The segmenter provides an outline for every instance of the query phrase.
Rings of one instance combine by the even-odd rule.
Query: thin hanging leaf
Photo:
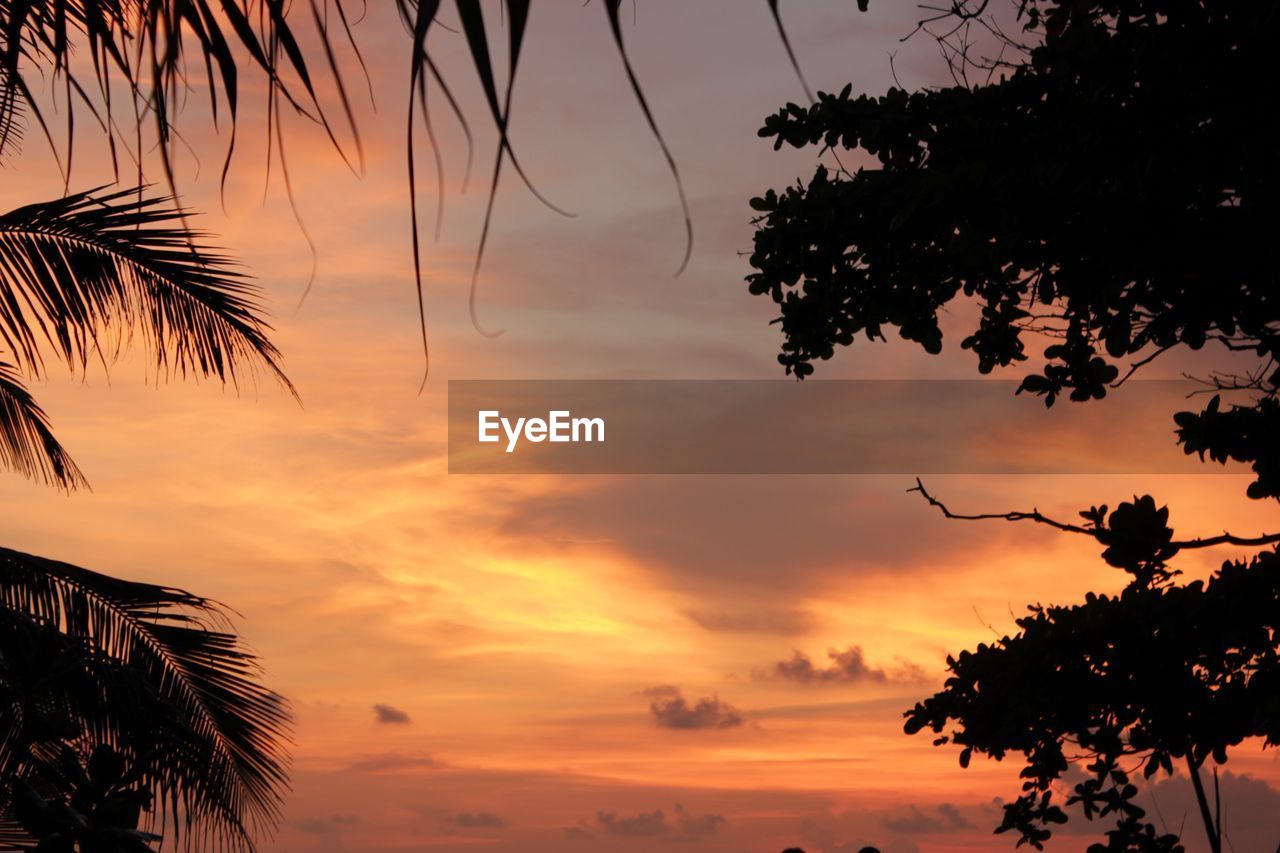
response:
[[[626,50],[621,27],[620,16],[621,0],[605,0],[604,5],[613,37],[623,63],[629,82],[649,126],[662,151],[675,182],[684,219],[686,235],[686,246],[683,258],[675,274],[679,276],[686,268],[691,258],[693,242],[693,230],[691,213],[676,162],[658,126],[634,71]]]

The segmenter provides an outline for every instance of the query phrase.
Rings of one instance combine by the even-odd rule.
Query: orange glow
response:
[[[474,333],[467,317],[467,286],[483,209],[483,175],[461,194],[465,146],[443,103],[436,105],[448,179],[442,240],[431,243],[434,170],[425,170],[426,295],[433,368],[424,392],[410,252],[401,119],[407,63],[397,19],[376,3],[360,27],[378,106],[360,105],[368,173],[351,176],[320,133],[291,118],[288,161],[300,211],[318,248],[316,283],[298,307],[313,262],[275,175],[263,203],[262,117],[246,119],[225,199],[219,193],[220,140],[192,114],[192,155],[181,159],[181,190],[220,244],[242,258],[266,289],[280,350],[304,405],[268,383],[236,392],[207,383],[156,384],[140,354],[83,378],[57,375],[32,387],[94,489],[68,497],[10,475],[0,479],[3,544],[113,574],[185,587],[236,608],[241,632],[266,663],[268,683],[294,701],[299,725],[285,826],[265,851],[649,850],[686,837],[706,851],[855,850],[873,842],[894,853],[1013,849],[989,831],[999,820],[994,800],[1017,792],[1015,762],[958,768],[954,751],[902,733],[902,712],[941,685],[946,655],[1012,630],[1012,615],[1029,602],[1063,602],[1122,585],[1089,545],[1034,526],[949,524],[907,490],[909,478],[469,477],[445,473],[445,382],[451,378],[778,378],[770,308],[745,292],[751,196],[812,170],[811,152],[774,152],[754,134],[764,114],[800,96],[762,2],[746,16],[724,3],[643,5],[631,40],[638,68],[689,186],[698,237],[690,270],[673,281],[684,232],[665,166],[628,91],[598,10],[571,3],[533,16],[513,133],[537,186],[578,216],[566,220],[539,206],[513,177],[504,184],[479,288],[481,322],[508,330],[495,340]],[[931,490],[974,511],[1036,507],[1059,516],[1147,491],[1171,507],[1179,534],[1274,528],[1273,509],[1246,500],[1241,475],[1188,477],[936,477]],[[818,88],[890,86],[889,52],[908,86],[928,85],[944,73],[924,43],[897,44],[916,14],[913,3],[863,19],[833,1],[787,10],[793,37]],[[829,366],[828,377],[971,376],[974,364],[952,339],[938,360],[907,346],[858,343]],[[804,684],[768,676],[797,650],[822,667],[830,650],[853,646],[883,678]],[[51,158],[33,133],[0,190],[9,208],[62,190]],[[700,731],[662,728],[650,706],[662,685],[690,703],[717,699],[741,721]],[[1232,771],[1280,787],[1274,755],[1246,745]],[[105,155],[85,132],[71,187],[100,184]],[[662,810],[662,836],[621,834],[615,821]],[[1181,559],[1184,572],[1201,575],[1232,555],[1228,549]],[[463,59],[461,38],[440,34],[443,62]],[[377,704],[405,712],[408,723],[378,723]],[[468,74],[458,72],[460,95],[481,112]],[[493,139],[480,130],[475,162],[487,163]],[[955,806],[962,820],[948,825],[939,805]],[[687,30],[718,41],[702,50]]]

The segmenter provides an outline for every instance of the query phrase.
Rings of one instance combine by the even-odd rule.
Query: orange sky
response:
[[[497,340],[478,336],[467,321],[466,286],[483,204],[479,180],[462,196],[463,138],[441,108],[438,115],[448,169],[446,224],[425,258],[433,372],[423,394],[409,251],[402,125],[407,38],[382,7],[357,28],[371,66],[377,108],[359,106],[369,164],[363,179],[349,174],[319,133],[291,122],[289,155],[298,201],[319,251],[316,286],[298,309],[312,259],[274,178],[264,205],[260,117],[247,114],[223,214],[216,183],[220,144],[193,109],[186,132],[201,166],[182,156],[183,191],[204,222],[262,281],[301,408],[273,385],[236,393],[209,383],[156,385],[139,355],[84,377],[55,376],[33,388],[95,490],[67,497],[10,475],[0,479],[0,542],[121,576],[184,586],[232,605],[273,686],[295,702],[298,724],[287,823],[265,850],[659,850],[678,840],[708,851],[848,851],[873,842],[892,852],[1012,849],[988,832],[998,820],[993,798],[1016,792],[1015,767],[978,762],[961,772],[952,752],[901,734],[901,712],[939,685],[945,654],[990,638],[1027,601],[1066,601],[1123,584],[1088,545],[1039,528],[948,524],[906,491],[908,477],[470,477],[445,474],[445,381],[451,378],[779,378],[771,307],[745,291],[751,195],[810,173],[814,152],[775,152],[754,134],[765,113],[802,96],[762,2],[724,1],[644,3],[628,34],[638,68],[685,178],[698,230],[691,267],[676,280],[683,230],[669,176],[626,86],[599,8],[541,4],[532,20],[512,128],[523,162],[546,193],[578,217],[557,217],[510,180],[501,194],[479,301],[483,323],[508,330]],[[934,492],[979,510],[1030,507],[1067,517],[1083,506],[1149,492],[1171,505],[1180,535],[1274,527],[1273,510],[1246,501],[1242,476],[931,477]],[[931,43],[897,43],[914,18],[908,3],[861,16],[839,1],[783,5],[811,83],[881,90],[891,84],[888,54],[906,86],[943,82]],[[975,365],[953,348],[937,359],[904,346],[856,346],[819,372],[829,377],[971,377]],[[1270,839],[1248,818],[1280,805],[1280,771],[1272,755],[1242,750],[1228,784],[1241,806],[1228,824],[1239,851]],[[61,191],[50,156],[33,133],[0,184],[5,209]],[[860,646],[871,674],[851,681],[806,683],[764,676],[797,650],[826,666],[828,650]],[[484,121],[460,38],[442,32],[435,44],[480,127]],[[102,184],[102,148],[86,133],[72,188]],[[1175,781],[1158,792],[1163,815],[1176,827],[1191,801]],[[698,729],[661,727],[706,698]],[[1181,568],[1196,575],[1232,553],[1185,557]],[[488,163],[491,138],[481,130],[478,163]],[[1080,836],[1067,836],[1055,849],[1079,849]]]

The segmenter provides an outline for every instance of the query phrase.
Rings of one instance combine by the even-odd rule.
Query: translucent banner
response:
[[[1048,474],[1218,473],[1225,469],[1185,456],[1175,442],[1173,413],[1202,408],[1204,398],[1187,399],[1198,386],[1185,381],[1131,381],[1102,399],[1078,404],[1061,397],[1051,409],[1039,397],[1015,394],[1017,382],[972,380],[648,380],[449,381],[449,472],[460,474]]]

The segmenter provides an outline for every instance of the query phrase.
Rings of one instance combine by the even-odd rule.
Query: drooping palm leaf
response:
[[[15,88],[6,84],[7,73],[0,70],[0,165],[16,152],[22,140],[23,128],[21,121],[21,103],[18,99]]]
[[[284,748],[290,732],[290,715],[283,699],[257,682],[258,664],[231,633],[217,628],[226,620],[217,604],[178,589],[116,579],[64,563],[0,548],[0,682],[27,707],[0,710],[10,731],[9,742],[38,747],[72,725],[86,745],[108,745],[129,759],[134,777],[152,791],[165,820],[196,849],[253,850],[252,834],[275,827],[286,782]],[[16,765],[4,769],[38,778],[52,764],[47,750],[12,748],[7,742],[3,757]]]
[[[152,126],[171,191],[175,188],[171,152],[183,97],[193,79],[203,79],[215,118],[224,117],[230,126],[223,172],[224,181],[234,152],[242,73],[246,67],[266,81],[270,135],[279,151],[281,128],[274,105],[284,102],[321,127],[347,163],[351,163],[322,105],[327,91],[335,98],[360,156],[359,136],[337,52],[339,32],[350,45],[354,63],[364,69],[343,0],[182,0],[178,2],[131,0],[0,0],[0,105],[6,96],[27,108],[32,123],[53,145],[55,136],[26,80],[49,78],[62,95],[69,160],[77,105],[107,131],[113,156],[120,145],[141,163],[141,123]],[[467,39],[472,67],[479,79],[499,142],[490,191],[490,206],[504,160],[534,189],[514,154],[508,131],[513,83],[532,0],[499,0],[510,29],[507,90],[500,96],[484,26],[476,0],[455,0],[453,6]],[[434,80],[457,114],[457,106],[426,43],[443,5],[439,0],[395,0],[410,33],[411,79],[409,106],[408,160],[415,274],[426,351],[425,310],[417,216],[413,126],[419,108],[432,138],[426,98],[427,83]],[[692,223],[674,159],[661,135],[623,46],[618,0],[602,0],[634,93],[675,178],[686,227],[686,247],[681,269],[688,263],[692,243]],[[779,0],[766,0],[789,59],[800,70],[778,12]],[[128,89],[128,110],[112,105],[112,80]],[[69,61],[76,46],[87,47],[89,74]],[[203,74],[188,73],[189,56],[196,56]],[[482,257],[490,217],[486,216],[476,267]],[[481,328],[475,313],[473,287],[470,308],[477,329]],[[137,140],[124,132],[136,127]],[[858,0],[858,8],[865,11],[867,0]]]
[[[62,446],[53,435],[45,413],[34,400],[11,365],[0,360],[0,467],[16,471],[31,479],[35,479],[69,490],[87,485],[85,478]]]
[[[691,259],[693,242],[693,230],[691,213],[675,159],[665,141],[631,64],[624,42],[620,17],[621,0],[604,0],[611,32],[630,85],[651,131],[658,142],[669,169],[675,181],[683,215],[686,233],[686,243],[684,255],[675,275],[681,275]]]
[[[197,374],[235,383],[241,366],[261,365],[288,387],[277,362],[278,352],[265,335],[269,328],[258,316],[257,289],[225,257],[199,244],[202,236],[185,227],[184,214],[167,198],[146,196],[137,189],[106,192],[90,191],[23,207],[0,216],[0,345],[11,353],[18,369],[39,375],[44,366],[42,350],[45,345],[69,365],[83,369],[91,358],[113,359],[137,334],[154,354],[159,372],[181,376]]]

